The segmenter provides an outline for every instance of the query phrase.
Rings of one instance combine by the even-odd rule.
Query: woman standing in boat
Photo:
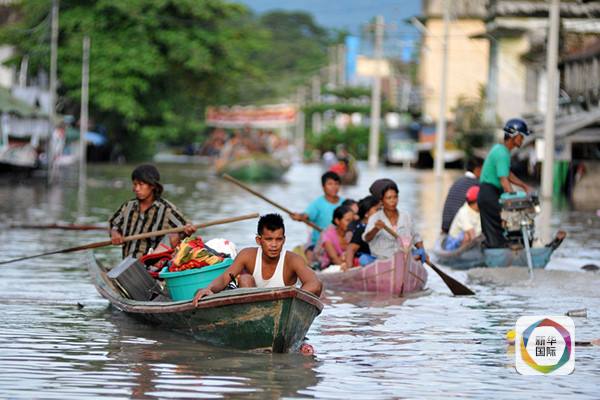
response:
[[[401,247],[411,247],[414,245],[417,249],[412,253],[424,262],[429,259],[423,247],[422,239],[419,234],[415,231],[412,219],[408,213],[397,210],[398,198],[398,187],[394,182],[390,182],[380,191],[380,197],[383,207],[369,218],[363,238],[369,245],[372,255],[379,259],[384,259],[391,258]],[[385,225],[399,234],[399,239],[394,238],[391,234],[384,229]]]
[[[155,248],[163,238],[162,236],[123,243],[123,237],[184,226],[186,230],[180,235],[184,237],[191,235],[196,231],[196,227],[190,224],[172,203],[162,197],[163,188],[160,182],[160,174],[156,167],[150,164],[137,166],[132,173],[132,189],[135,194],[135,198],[124,203],[109,220],[111,240],[114,245],[123,244],[122,253],[123,258],[130,256],[138,258],[146,254],[150,248]],[[172,248],[179,242],[180,236],[175,234],[169,237]]]

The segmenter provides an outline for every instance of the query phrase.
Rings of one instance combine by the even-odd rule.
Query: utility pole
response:
[[[379,136],[381,112],[381,74],[380,65],[383,61],[382,57],[383,49],[383,38],[384,20],[383,16],[377,16],[375,22],[375,33],[374,56],[375,68],[371,96],[370,130],[368,164],[370,168],[374,168],[378,165],[379,147]]]
[[[337,54],[335,46],[330,46],[328,49],[328,61],[329,59],[328,68],[328,84],[332,87],[336,87],[336,77],[337,69],[336,62]]]
[[[446,111],[447,79],[448,57],[448,42],[450,18],[449,5],[450,7],[449,0],[443,0],[443,23],[444,29],[442,45],[441,85],[440,86],[440,105],[438,119],[436,129],[436,150],[434,164],[435,174],[436,178],[441,179],[444,169],[444,160],[446,133]]]
[[[544,244],[550,240],[550,222],[552,211],[553,179],[554,156],[555,146],[555,117],[558,93],[557,76],[558,50],[558,40],[560,20],[560,0],[551,0],[549,11],[549,21],[547,53],[546,67],[547,73],[547,105],[544,126],[544,156],[542,168],[542,179],[541,186],[542,196],[541,213],[540,217],[541,221],[541,238]]]
[[[305,87],[300,87],[297,92],[297,108],[298,106],[296,129],[296,146],[300,154],[301,160],[305,159],[304,158],[305,142],[305,115],[303,109],[305,102],[306,91]]]
[[[339,44],[336,46],[337,54],[337,82],[340,87],[344,87],[346,83],[345,70],[346,66],[345,59],[346,50],[344,44]]]
[[[320,103],[321,91],[321,78],[317,75],[312,78],[311,87],[311,102],[314,104]],[[311,124],[313,133],[318,134],[322,133],[322,121],[320,112],[312,112],[312,120]]]
[[[52,0],[51,17],[51,53],[50,66],[49,89],[49,121],[50,119],[49,129],[50,129],[46,146],[47,150],[48,176],[49,183],[53,183],[56,177],[54,175],[56,174],[54,162],[54,158],[58,155],[53,154],[53,151],[51,143],[56,121],[56,98],[57,76],[57,56],[59,25],[59,0]]]
[[[86,186],[86,157],[87,145],[85,136],[88,130],[88,109],[89,87],[89,64],[90,38],[86,34],[83,39],[82,71],[81,92],[81,102],[80,125],[80,157],[79,180],[79,184],[80,188]]]

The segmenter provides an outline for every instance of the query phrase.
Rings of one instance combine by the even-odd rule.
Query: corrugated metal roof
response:
[[[492,8],[492,16],[509,16],[548,17],[549,3],[546,1],[497,1]],[[579,18],[600,17],[600,3],[596,2],[585,3],[569,2],[562,1],[560,5],[560,10],[561,18]]]

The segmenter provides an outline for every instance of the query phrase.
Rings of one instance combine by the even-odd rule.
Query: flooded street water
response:
[[[511,399],[543,395],[597,399],[600,346],[576,347],[575,373],[567,376],[521,376],[514,370],[514,350],[503,337],[521,315],[562,315],[569,310],[587,308],[587,318],[575,318],[577,341],[600,338],[600,273],[580,271],[580,266],[600,261],[600,217],[593,213],[555,209],[551,225],[566,230],[569,236],[555,253],[547,270],[537,271],[531,283],[525,269],[445,271],[478,292],[474,297],[453,297],[440,279],[430,270],[427,293],[408,299],[388,299],[365,294],[326,291],[325,307],[308,332],[308,342],[315,347],[315,357],[292,354],[259,354],[205,346],[186,337],[142,324],[109,307],[92,286],[81,253],[61,254],[0,266],[0,398],[237,398],[362,398],[366,399],[452,397]],[[108,239],[104,232],[9,229],[10,223],[104,222],[124,200],[132,197],[129,178],[132,166],[89,166],[88,186],[83,193],[70,180],[49,189],[44,183],[3,181],[0,186],[0,259],[4,260]],[[214,176],[210,167],[198,165],[160,165],[166,196],[196,223],[253,212],[275,212],[269,204]],[[458,171],[447,172],[443,183],[437,186],[432,172],[383,167],[375,172],[364,169],[357,186],[342,189],[344,197],[363,198],[374,178],[390,177],[400,185],[400,208],[411,212],[429,248],[433,245],[439,227],[444,196]],[[298,165],[288,172],[285,182],[252,186],[292,210],[302,211],[311,200],[321,194],[319,165]],[[208,228],[200,233],[204,238],[223,237],[233,240],[239,248],[254,244],[255,220]],[[305,240],[309,230],[285,216],[288,249]],[[121,254],[118,248],[98,249],[99,258],[114,264]]]

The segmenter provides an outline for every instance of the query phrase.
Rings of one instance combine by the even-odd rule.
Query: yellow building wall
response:
[[[462,19],[451,21],[449,30],[446,117],[451,120],[455,118],[452,111],[461,95],[471,98],[477,98],[480,86],[486,84],[488,79],[489,43],[487,39],[472,39],[468,36],[486,31],[483,21],[475,19]],[[422,87],[424,114],[437,120],[439,113],[442,59],[443,19],[429,19],[426,23],[427,32],[423,36],[423,42],[419,70],[420,83]]]

